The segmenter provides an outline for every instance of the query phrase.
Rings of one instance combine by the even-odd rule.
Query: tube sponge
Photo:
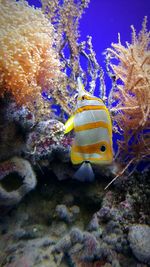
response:
[[[0,3],[0,76],[0,97],[3,97],[7,93],[14,97],[16,104],[25,105],[29,108],[33,108],[33,104],[38,100],[42,101],[41,95],[42,87],[45,90],[54,88],[54,83],[60,75],[60,63],[57,57],[57,54],[54,48],[55,33],[54,32],[53,27],[49,21],[42,12],[41,9],[36,9],[28,5],[24,0],[17,1],[2,0]]]

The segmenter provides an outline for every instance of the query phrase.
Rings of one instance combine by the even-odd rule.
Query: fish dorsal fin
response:
[[[83,85],[81,77],[79,77],[77,78],[78,86],[78,91],[81,92],[85,90],[84,87],[84,85]]]
[[[77,78],[78,86],[78,98],[82,98],[82,96],[86,94],[86,92],[84,88],[84,85],[83,85],[81,77],[79,77]]]
[[[74,126],[74,119],[75,115],[72,115],[67,121],[64,126],[65,126],[65,131],[64,132],[65,134],[71,132],[69,131],[73,130]]]
[[[82,96],[86,95],[91,96],[91,94],[85,90],[84,85],[82,81],[81,77],[79,77],[77,78],[78,86],[78,98],[82,98]]]

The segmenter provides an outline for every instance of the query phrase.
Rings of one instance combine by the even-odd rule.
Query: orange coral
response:
[[[33,104],[42,102],[41,92],[42,88],[46,90],[53,90],[57,80],[60,75],[61,77],[60,68],[60,63],[57,57],[57,53],[53,47],[55,35],[54,34],[53,27],[40,9],[36,9],[28,5],[24,0],[19,1],[11,0],[13,1],[5,0],[0,1],[0,80],[0,97],[4,97],[5,93],[10,93],[14,98],[17,103],[21,105],[24,104],[29,108],[33,108]]]
[[[126,47],[121,44],[120,37],[118,44],[112,44],[112,48],[107,49],[107,59],[109,56],[110,62],[110,66],[113,71],[113,76],[116,80],[116,84],[110,94],[110,107],[113,114],[114,122],[123,138],[122,140],[118,141],[118,159],[125,167],[129,167],[130,163],[134,163],[135,167],[142,159],[148,159],[150,155],[150,32],[148,32],[146,28],[147,18],[145,17],[141,31],[137,36],[133,25],[132,28],[132,44],[126,43]],[[111,59],[117,59],[118,63],[112,63]]]

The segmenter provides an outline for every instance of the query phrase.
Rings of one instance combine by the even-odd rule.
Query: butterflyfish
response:
[[[109,164],[113,161],[112,140],[112,125],[110,115],[108,110],[104,103],[101,99],[94,96],[85,90],[82,82],[80,77],[77,79],[78,83],[78,92],[77,105],[74,114],[69,118],[65,124],[65,133],[67,133],[74,129],[75,135],[73,143],[71,149],[71,160],[73,164],[81,164],[80,168],[77,171],[74,176],[74,178],[83,181],[93,181],[95,176],[92,168],[91,164]]]

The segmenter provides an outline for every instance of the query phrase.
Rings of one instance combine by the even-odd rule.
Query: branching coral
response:
[[[54,90],[54,82],[56,82],[61,75],[60,68],[60,63],[58,59],[56,51],[53,46],[55,37],[53,27],[49,21],[45,16],[40,9],[36,9],[28,5],[24,0],[16,1],[2,0],[0,3],[0,44],[1,42],[0,51],[0,98],[7,94],[5,93],[12,95],[17,103],[21,105],[23,104],[32,110],[34,105],[39,108],[40,108],[43,103],[41,95],[42,89],[51,91]]]
[[[132,43],[126,43],[126,46],[121,45],[120,36],[118,44],[112,44],[112,48],[107,48],[106,55],[110,75],[113,79],[113,88],[109,97],[109,103],[113,116],[114,124],[117,128],[121,136],[122,134],[122,139],[118,141],[118,148],[117,159],[123,164],[126,170],[131,163],[136,167],[139,162],[143,160],[147,160],[150,156],[150,32],[148,32],[146,27],[147,19],[145,16],[142,29],[138,35],[132,25]],[[113,59],[117,60],[117,63],[113,61]]]
[[[54,91],[52,96],[66,113],[71,114],[75,106],[75,97],[77,92],[76,90],[77,86],[76,79],[78,75],[82,76],[86,85],[90,80],[90,91],[93,92],[96,86],[96,80],[100,78],[101,84],[102,97],[104,96],[105,90],[103,79],[103,72],[96,60],[95,54],[93,50],[92,44],[91,37],[88,37],[87,41],[79,43],[78,36],[79,38],[79,21],[82,16],[84,9],[88,7],[90,0],[86,0],[82,1],[80,0],[74,1],[76,0],[62,1],[58,0],[52,1],[46,0],[42,0],[42,7],[43,11],[47,16],[50,20],[54,27],[57,33],[57,39],[55,44],[61,60],[63,66],[63,70],[66,75],[60,82],[59,92]],[[84,60],[87,64],[86,67],[81,64]]]
[[[79,28],[79,20],[82,16],[84,9],[87,7],[90,0],[83,0],[85,1],[77,0],[78,1],[70,0],[66,0],[62,1],[58,0],[52,1],[46,0],[42,0],[42,7],[45,13],[47,13],[47,14],[55,28],[57,32],[58,37],[57,40],[57,47],[59,51],[64,47],[68,41],[72,56],[72,61],[73,59],[75,60],[74,64],[74,72],[76,72],[76,68],[78,68],[76,58],[77,60],[78,54],[78,45],[77,41],[79,36],[78,26]]]

